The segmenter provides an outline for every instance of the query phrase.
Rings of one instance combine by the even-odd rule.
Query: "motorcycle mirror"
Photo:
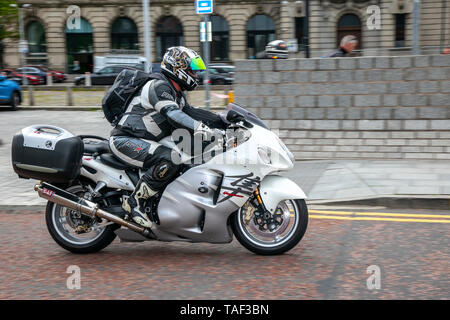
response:
[[[235,123],[246,120],[245,119],[245,117],[241,114],[233,110],[229,110],[226,117],[227,120],[232,123]]]

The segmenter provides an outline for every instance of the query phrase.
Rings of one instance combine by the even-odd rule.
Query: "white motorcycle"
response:
[[[234,234],[243,246],[255,253],[265,255],[281,254],[295,247],[304,235],[307,228],[308,218],[305,194],[297,184],[276,173],[293,169],[293,155],[275,133],[271,132],[263,122],[253,114],[234,104],[230,104],[223,116],[234,135],[224,136],[224,152],[213,154],[209,160],[198,165],[192,163],[192,157],[187,157],[179,175],[163,190],[147,202],[145,209],[155,222],[151,228],[145,228],[131,221],[121,207],[123,200],[130,195],[143,173],[138,169],[132,168],[110,154],[108,140],[94,136],[76,136],[61,128],[44,125],[36,125],[25,128],[14,136],[12,147],[13,168],[20,177],[42,180],[34,187],[39,196],[47,200],[46,221],[49,233],[60,246],[74,253],[88,253],[98,251],[106,247],[118,236],[123,241],[144,241],[151,240],[220,243],[231,243]],[[176,147],[169,137],[159,142],[171,148]],[[237,136],[243,137],[239,142]]]

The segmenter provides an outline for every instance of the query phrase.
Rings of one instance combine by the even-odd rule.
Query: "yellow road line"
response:
[[[445,215],[423,214],[414,214],[392,213],[370,212],[358,212],[334,211],[312,210],[307,210],[311,213],[318,213],[332,215],[349,215],[376,216],[382,216],[403,217],[407,217],[428,218],[439,218],[450,219],[450,215]]]
[[[349,217],[337,216],[317,215],[309,215],[310,218],[321,219],[327,219],[348,220],[373,221],[386,221],[407,222],[412,222],[433,223],[450,223],[450,220],[444,220],[422,219],[418,219],[396,218],[388,218],[366,217]]]

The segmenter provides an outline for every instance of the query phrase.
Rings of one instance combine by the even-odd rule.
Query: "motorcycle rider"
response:
[[[198,77],[196,73],[207,69],[202,59],[195,51],[185,47],[180,46],[168,48],[161,63],[161,78],[149,80],[133,98],[130,102],[125,112],[111,133],[110,146],[112,153],[118,158],[131,166],[146,170],[145,174],[140,179],[134,191],[122,204],[123,209],[130,214],[133,221],[145,227],[152,227],[152,220],[143,209],[143,204],[171,181],[179,171],[179,164],[173,162],[172,149],[157,143],[163,138],[171,135],[174,130],[180,128],[185,129],[191,134],[199,133],[206,137],[210,137],[218,134],[218,129],[226,129],[225,125],[219,116],[211,112],[192,107],[188,104],[184,91],[194,90],[198,84]]]

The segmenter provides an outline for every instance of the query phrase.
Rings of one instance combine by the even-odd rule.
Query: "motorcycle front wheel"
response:
[[[308,222],[308,212],[306,204],[302,198],[295,200],[284,200],[279,203],[274,213],[264,212],[260,212],[249,202],[237,211],[231,218],[231,225],[233,232],[237,239],[244,247],[253,252],[260,255],[277,255],[288,251],[295,247],[303,237],[306,231]]]

